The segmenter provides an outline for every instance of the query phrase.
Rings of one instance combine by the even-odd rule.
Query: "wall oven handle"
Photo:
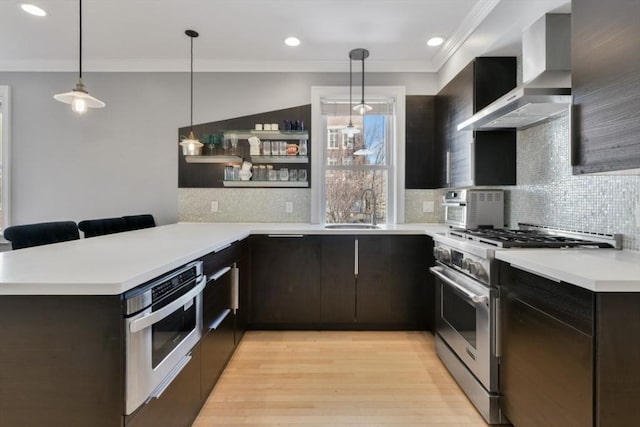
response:
[[[206,280],[203,276],[194,288],[184,295],[167,305],[158,310],[138,319],[131,321],[129,326],[130,332],[137,332],[150,326],[165,318],[172,313],[202,292],[206,285]]]
[[[192,358],[191,353],[182,359],[176,366],[158,386],[155,390],[151,393],[150,398],[159,398],[189,362]]]
[[[230,313],[232,311],[229,309],[225,309],[212,323],[209,328],[210,331],[213,331],[217,329]]]
[[[228,266],[224,268],[223,268],[215,273],[208,277],[208,281],[216,281],[221,277],[231,270],[231,268],[232,267]]]
[[[469,291],[452,280],[446,276],[442,272],[442,267],[430,267],[430,271],[441,280],[454,288],[465,296],[471,301],[478,304],[486,304],[489,300],[488,296],[481,295],[477,295]]]

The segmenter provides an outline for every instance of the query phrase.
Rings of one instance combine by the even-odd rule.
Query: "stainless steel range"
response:
[[[434,255],[437,263],[431,270],[436,279],[436,353],[488,423],[493,424],[509,423],[501,413],[499,403],[500,395],[499,382],[500,334],[499,328],[500,300],[495,251],[521,247],[534,248],[562,248],[571,247],[604,248],[620,248],[620,237],[616,235],[585,233],[519,223],[520,230],[489,229],[469,230],[451,230],[447,233],[435,236]]]

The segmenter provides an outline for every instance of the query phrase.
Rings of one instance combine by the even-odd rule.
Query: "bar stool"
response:
[[[79,239],[79,234],[78,227],[74,221],[60,221],[58,222],[53,222],[19,225],[6,228],[3,233],[5,238],[12,243],[12,249],[19,249]]]
[[[156,226],[154,218],[151,214],[140,214],[142,215],[137,215],[123,216],[127,226],[127,230],[134,230],[147,228],[151,228]]]
[[[84,220],[78,223],[78,228],[84,233],[84,237],[87,238],[110,234],[128,231],[127,225],[125,219],[120,217],[115,218],[109,218],[88,220]]]

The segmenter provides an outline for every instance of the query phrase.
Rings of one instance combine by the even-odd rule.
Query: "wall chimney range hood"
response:
[[[511,128],[524,129],[543,122],[567,110],[572,101],[571,91],[570,52],[570,14],[547,14],[537,21],[523,33],[522,49],[523,77],[524,84],[517,87],[478,112],[457,126],[458,131],[478,131]]]

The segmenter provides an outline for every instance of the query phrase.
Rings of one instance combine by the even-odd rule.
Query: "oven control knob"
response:
[[[462,269],[469,271],[470,269],[470,264],[474,261],[467,260],[469,259],[464,258],[462,261],[461,265]]]
[[[434,247],[433,250],[433,255],[435,259],[439,259],[439,255],[440,249],[439,247]]]
[[[446,249],[440,248],[439,255],[439,259],[445,262],[449,262],[451,259],[451,253],[449,249]]]
[[[479,277],[485,275],[485,271],[481,263],[472,261],[469,261],[468,269],[469,273],[475,276]]]

